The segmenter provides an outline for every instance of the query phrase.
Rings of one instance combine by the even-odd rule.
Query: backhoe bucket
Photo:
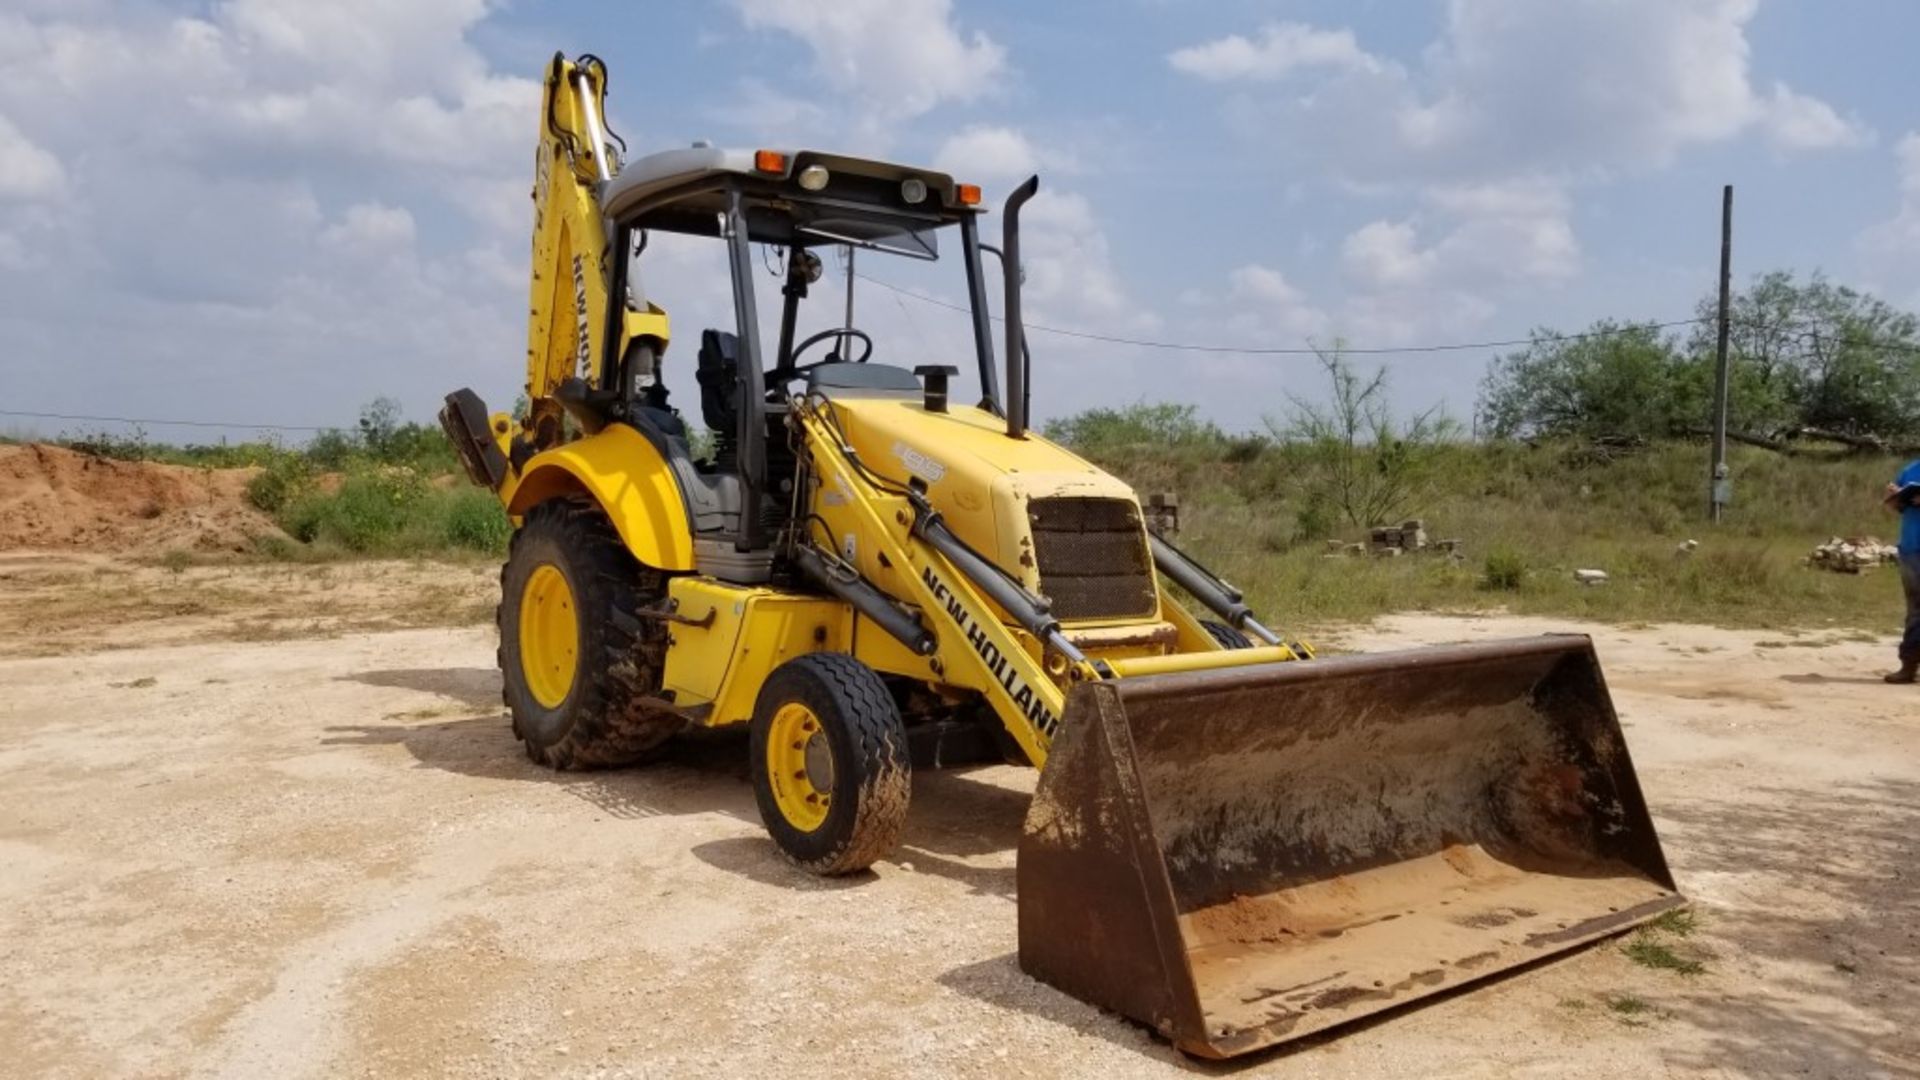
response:
[[[1074,688],[1025,824],[1017,868],[1021,968],[1067,993],[1149,1024],[1189,1053],[1218,1059],[1286,1041],[1570,949],[1680,906],[1588,637],[1556,636],[1103,681]]]

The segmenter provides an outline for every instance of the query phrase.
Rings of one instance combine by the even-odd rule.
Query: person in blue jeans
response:
[[[1884,678],[1887,683],[1914,684],[1920,676],[1920,488],[1920,459],[1909,464],[1886,490],[1884,501],[1888,508],[1901,515],[1901,529],[1898,547],[1898,564],[1906,599],[1906,612],[1904,632],[1899,651],[1900,668]]]

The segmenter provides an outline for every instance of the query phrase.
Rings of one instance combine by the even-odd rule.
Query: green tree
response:
[[[1729,343],[1730,369],[1735,386],[1753,391],[1748,397],[1737,391],[1730,395],[1730,427],[1768,435],[1788,428],[1809,427],[1857,436],[1902,437],[1920,436],[1920,320],[1871,295],[1832,283],[1817,273],[1802,284],[1790,272],[1778,271],[1763,275],[1732,298]],[[1709,296],[1699,304],[1700,317],[1687,348],[1702,363],[1710,363],[1715,344],[1717,301]]]
[[[1139,402],[1119,408],[1093,408],[1071,416],[1047,421],[1042,430],[1047,437],[1087,452],[1143,444],[1182,445],[1223,442],[1225,437],[1216,424],[1198,418],[1196,406],[1188,404]]]
[[[1443,443],[1457,433],[1457,426],[1434,407],[1404,420],[1396,420],[1390,407],[1388,373],[1383,366],[1367,377],[1356,371],[1337,342],[1329,349],[1315,349],[1329,385],[1329,399],[1324,405],[1289,394],[1290,410],[1285,420],[1266,419],[1267,428],[1275,437],[1297,445],[1302,460],[1303,505],[1299,514],[1303,534],[1323,533],[1329,511],[1352,526],[1363,527],[1402,519],[1428,490],[1434,477]]]
[[[402,408],[397,400],[387,397],[378,397],[363,407],[358,420],[360,442],[370,456],[378,460],[385,460],[390,457],[394,443],[402,425]]]
[[[1657,438],[1702,422],[1708,408],[1702,395],[1705,388],[1691,375],[1673,343],[1658,327],[1600,320],[1578,335],[1564,336],[1547,329],[1534,330],[1527,348],[1495,359],[1483,381],[1478,411],[1481,428],[1499,438],[1550,436]]]

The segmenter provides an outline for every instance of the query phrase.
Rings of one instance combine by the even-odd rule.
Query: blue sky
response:
[[[1897,1],[1615,0],[965,2],[941,0],[729,0],[635,4],[465,0],[258,0],[181,4],[117,0],[13,0],[0,6],[0,409],[292,424],[349,424],[363,401],[387,394],[426,420],[445,391],[464,384],[505,405],[522,380],[528,199],[540,67],[554,50],[597,52],[612,68],[611,119],[637,154],[708,138],[724,144],[811,146],[938,164],[998,195],[1031,170],[1044,178],[1028,232],[1029,319],[1041,324],[1122,336],[1266,348],[1333,341],[1378,348],[1508,338],[1540,325],[1572,328],[1598,317],[1681,319],[1713,284],[1720,184],[1737,185],[1735,274],[1814,269],[1920,310],[1920,5]],[[1035,333],[1038,414],[1147,399],[1192,402],[1230,427],[1247,428],[1320,389],[1310,360],[1146,350]],[[673,314],[683,345],[669,354],[669,382],[687,403],[697,329],[727,321],[718,251],[666,243],[644,263],[648,291]],[[860,284],[856,319],[899,364],[965,359],[965,320],[920,300]],[[1400,404],[1468,414],[1488,352],[1388,355]],[[923,295],[957,298],[957,269],[867,256],[861,273]],[[825,288],[813,322],[825,326],[840,302]],[[150,425],[163,438],[209,434]]]

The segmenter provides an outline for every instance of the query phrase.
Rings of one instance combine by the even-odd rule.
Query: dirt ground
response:
[[[244,497],[248,483],[260,470],[256,468],[215,469],[112,459],[47,444],[0,445],[0,551],[28,546],[96,551],[149,551],[243,552],[251,550],[257,537],[283,535],[273,521]]]
[[[553,775],[525,761],[499,709],[487,571],[398,565],[161,570],[62,556],[0,556],[0,1071],[8,1076],[745,1076],[1129,1076],[1232,1072],[1252,1076],[1920,1076],[1920,890],[1920,693],[1878,684],[1891,642],[1666,626],[1585,628],[1594,635],[1673,869],[1700,914],[1695,934],[1662,940],[1706,969],[1692,976],[1634,962],[1618,940],[1292,1049],[1224,1067],[1188,1061],[1137,1027],[1023,978],[1015,962],[1013,851],[1033,774],[1007,767],[919,775],[906,846],[867,877],[823,883],[783,865],[757,823],[739,739],[702,741],[669,764],[617,773]],[[1418,617],[1387,618],[1341,642],[1366,649],[1567,629],[1548,619]],[[92,588],[95,605],[58,602]],[[165,589],[173,605],[136,600]]]

